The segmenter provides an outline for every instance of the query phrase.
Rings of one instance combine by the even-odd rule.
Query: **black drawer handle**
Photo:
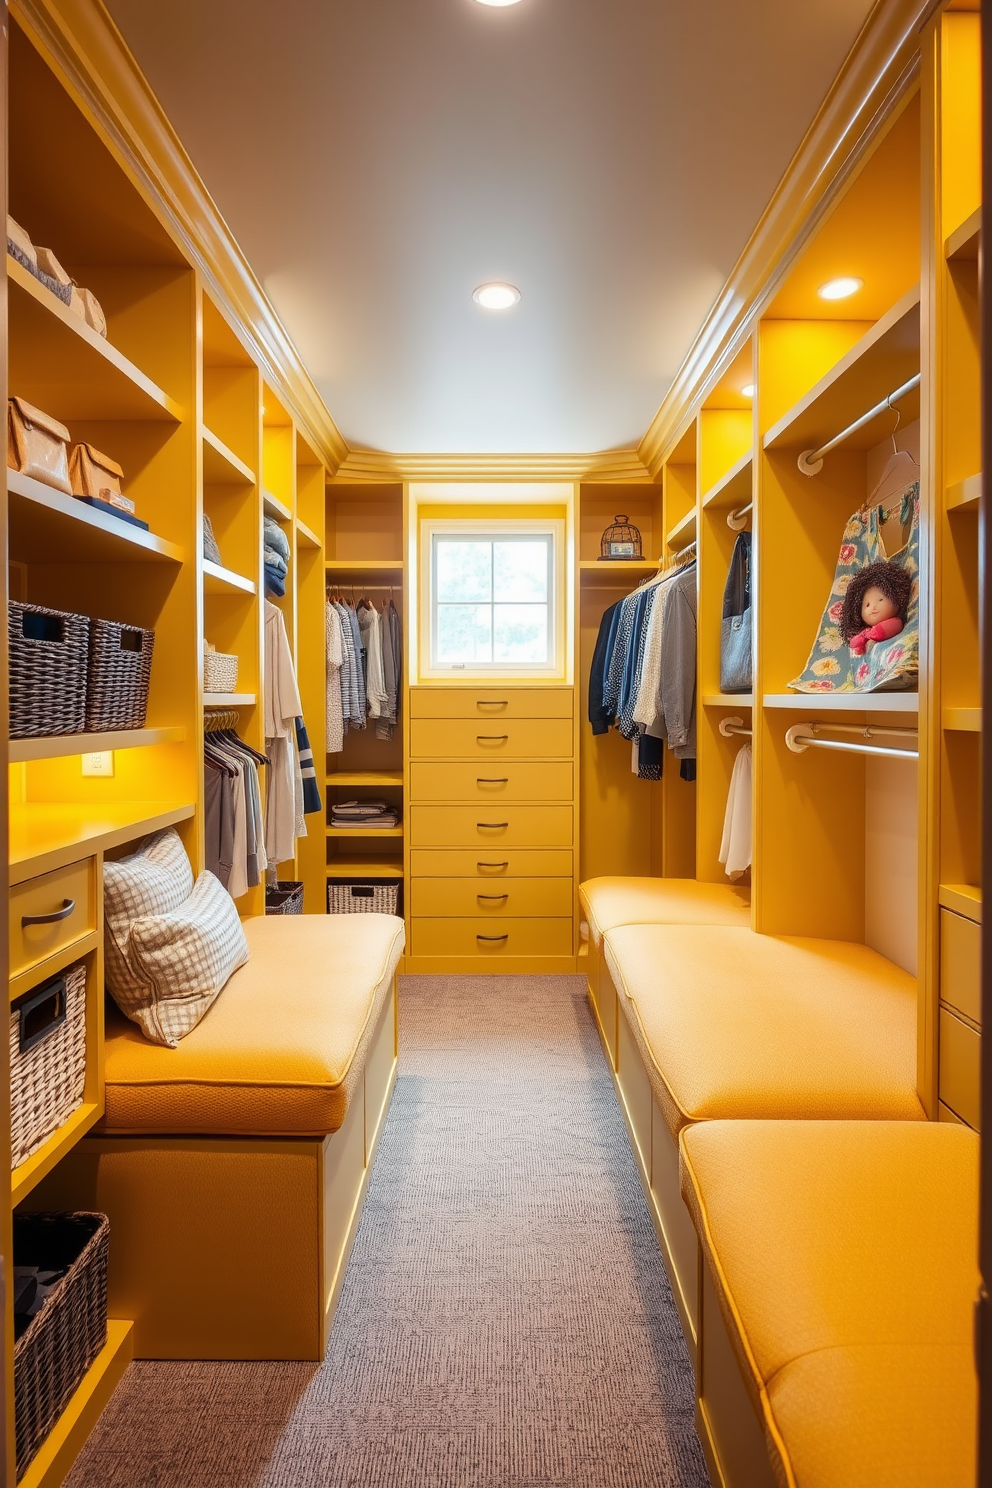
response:
[[[494,830],[507,829],[509,825],[508,821],[501,823],[477,823],[477,829]]]
[[[477,862],[477,869],[505,869],[509,867],[509,862],[507,861],[497,863],[493,863]]]
[[[506,901],[509,897],[508,893],[498,895],[478,894],[476,898],[480,900],[501,901]]]
[[[477,742],[496,741],[507,741],[510,735],[503,734],[505,735],[493,736],[477,736]]]
[[[21,921],[22,929],[32,925],[50,924],[63,921],[70,917],[76,906],[74,899],[65,899],[61,910],[41,915],[32,915],[22,916]]]
[[[498,936],[489,936],[477,934],[476,938],[478,941],[491,942],[501,942],[508,941],[510,935],[506,934]]]
[[[477,784],[504,784],[508,783],[508,777],[496,778],[477,778]]]
[[[22,1054],[33,1048],[47,1038],[66,1022],[67,1013],[66,982],[63,976],[47,984],[19,1005],[19,1049]]]
[[[508,706],[508,700],[477,700],[477,708],[488,707],[503,707]]]

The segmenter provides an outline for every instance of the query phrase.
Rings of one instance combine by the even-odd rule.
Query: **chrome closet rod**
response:
[[[822,467],[824,457],[840,445],[853,434],[872,421],[921,384],[921,374],[917,373],[912,377],[821,447],[803,452],[798,457],[798,466],[801,472],[810,477],[818,473]]]
[[[724,737],[739,736],[749,738],[753,738],[753,731],[745,726],[741,718],[735,716],[723,718],[719,725],[719,732]]]
[[[919,759],[918,750],[907,750],[861,742],[820,738],[815,731],[816,727],[832,728],[839,732],[858,734],[863,739],[873,737],[873,732],[882,735],[900,737],[919,737],[916,730],[881,727],[872,731],[871,726],[797,724],[787,731],[785,741],[791,752],[802,754],[811,747],[871,756],[915,760]]]
[[[753,508],[753,502],[750,502],[738,511],[732,511],[728,513],[727,520],[727,524],[732,530],[739,531],[743,530],[746,525],[746,518]]]

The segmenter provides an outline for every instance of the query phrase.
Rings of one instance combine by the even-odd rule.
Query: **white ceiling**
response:
[[[412,453],[583,453],[637,444],[871,7],[870,0],[529,0],[501,9],[455,0],[109,0],[109,8],[298,347],[335,421],[351,445]],[[522,302],[509,313],[484,312],[472,302],[472,290],[487,279],[507,279],[521,288]]]

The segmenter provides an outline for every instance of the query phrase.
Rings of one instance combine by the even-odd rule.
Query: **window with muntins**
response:
[[[552,532],[434,533],[432,539],[431,651],[434,669],[547,669],[554,664],[555,648],[554,626],[555,544]]]

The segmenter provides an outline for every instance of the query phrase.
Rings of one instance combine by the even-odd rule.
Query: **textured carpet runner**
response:
[[[407,977],[401,983],[400,1071],[325,1361],[315,1364],[133,1363],[67,1482],[67,1488],[601,1488],[705,1488],[709,1481],[695,1430],[692,1372],[620,1111],[579,977]]]

